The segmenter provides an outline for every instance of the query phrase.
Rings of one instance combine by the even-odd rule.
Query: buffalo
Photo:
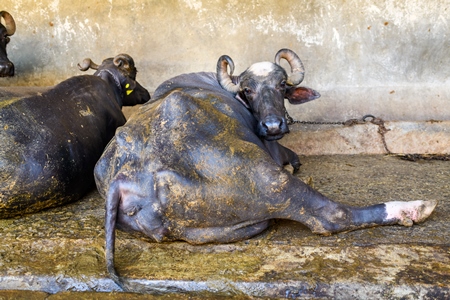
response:
[[[95,177],[98,190],[106,202],[105,230],[107,271],[112,279],[124,289],[127,285],[114,269],[115,229],[141,233],[158,242],[181,240],[194,244],[213,243],[227,243],[250,238],[266,229],[271,219],[288,219],[302,223],[316,234],[323,235],[380,225],[400,224],[410,226],[427,218],[435,208],[436,201],[389,202],[363,207],[355,207],[334,202],[312,188],[282,166],[289,163],[296,169],[299,165],[298,158],[292,151],[280,146],[277,142],[288,130],[285,118],[284,97],[293,103],[301,103],[318,97],[318,93],[308,88],[298,87],[304,76],[304,68],[298,56],[292,50],[282,49],[275,55],[275,62],[255,63],[239,76],[232,75],[234,64],[229,56],[221,56],[217,64],[217,73],[199,73],[183,74],[162,83],[155,91],[153,101],[144,105],[118,130],[95,167]],[[291,68],[289,75],[280,65],[280,59],[287,59]]]
[[[121,107],[146,103],[150,98],[149,92],[136,81],[136,70],[133,59],[128,54],[120,54],[113,58],[105,59],[100,66],[86,58],[79,67],[83,72],[91,68],[96,69],[94,75],[74,76],[43,92],[26,96],[17,92],[1,93],[0,106],[0,218],[7,218],[61,205],[79,199],[95,186],[93,173],[94,167],[107,144],[114,135],[116,128],[124,124],[126,120]]]
[[[14,64],[9,60],[7,56],[6,47],[10,40],[10,36],[14,34],[16,30],[16,26],[13,18],[8,12],[4,11],[0,11],[0,21],[5,20],[4,21],[4,25],[0,22],[0,77],[9,77],[14,76]]]

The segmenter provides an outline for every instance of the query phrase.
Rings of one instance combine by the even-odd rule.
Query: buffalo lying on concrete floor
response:
[[[22,97],[14,97],[14,92],[0,99],[0,218],[6,218],[33,212],[67,203],[79,199],[94,186],[93,170],[105,147],[114,135],[116,128],[124,124],[126,120],[121,109],[124,104],[130,106],[147,102],[150,98],[149,92],[135,80],[136,72],[133,59],[124,53],[115,57],[104,60],[99,67],[87,58],[79,68],[85,71],[91,67],[97,70],[94,75],[75,76],[38,95]]]
[[[123,288],[123,283],[115,271],[114,260],[115,228],[143,233],[157,241],[183,240],[193,244],[210,243],[227,243],[252,237],[266,229],[270,219],[287,219],[297,221],[305,225],[315,233],[323,235],[379,225],[399,224],[409,226],[428,217],[436,205],[435,201],[389,202],[366,207],[354,207],[334,202],[313,189],[281,167],[288,160],[295,166],[298,162],[293,158],[287,159],[272,158],[276,153],[286,157],[285,148],[277,148],[275,138],[281,138],[287,129],[283,115],[284,111],[283,97],[298,103],[317,96],[311,89],[295,87],[303,79],[303,68],[296,54],[289,50],[280,50],[276,56],[275,64],[266,62],[253,65],[238,77],[230,76],[226,71],[228,63],[233,70],[232,60],[227,55],[218,60],[218,75],[211,73],[197,73],[181,75],[165,82],[155,91],[154,101],[143,106],[125,125],[119,129],[94,169],[98,191],[106,200],[106,218],[105,222],[107,270],[114,281]],[[290,76],[277,64],[282,56],[290,62],[293,72]]]
[[[14,64],[9,60],[7,56],[6,47],[10,40],[9,36],[12,36],[15,32],[16,28],[14,19],[12,17],[8,12],[4,11],[0,11],[0,21],[4,20],[4,25],[0,22],[0,77],[7,77],[14,76]]]

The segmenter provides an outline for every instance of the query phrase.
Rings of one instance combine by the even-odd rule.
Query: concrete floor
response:
[[[301,157],[303,164],[299,176],[322,193],[338,201],[360,206],[395,200],[437,199],[439,203],[435,211],[426,222],[412,227],[391,226],[368,229],[322,237],[314,235],[305,226],[289,221],[275,221],[269,230],[252,239],[232,244],[192,246],[184,242],[158,244],[118,231],[116,251],[116,265],[119,273],[130,281],[138,293],[161,293],[163,298],[216,298],[222,296],[232,296],[237,299],[260,298],[319,299],[450,299],[450,162],[430,160],[406,161],[394,156],[376,155],[331,155]],[[122,299],[148,299],[161,298],[142,294],[122,294],[107,276],[104,262],[103,201],[95,190],[79,202],[33,215],[0,221],[0,299]]]

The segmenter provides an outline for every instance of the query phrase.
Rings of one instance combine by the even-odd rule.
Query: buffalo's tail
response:
[[[110,186],[108,192],[106,201],[105,216],[105,255],[106,261],[107,271],[110,277],[122,290],[126,290],[124,283],[117,273],[115,269],[114,263],[115,241],[115,234],[117,215],[119,203],[120,202],[119,183],[115,180]]]

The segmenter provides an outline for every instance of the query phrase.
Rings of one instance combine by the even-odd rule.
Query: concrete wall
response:
[[[124,52],[133,56],[139,69],[138,80],[152,92],[164,80],[181,73],[199,71],[214,71],[218,56],[228,53],[234,60],[239,73],[252,63],[263,60],[272,60],[278,48],[288,47],[297,52],[304,62],[307,73],[303,84],[316,89],[323,95],[320,99],[303,105],[290,108],[291,115],[297,119],[321,121],[340,121],[370,113],[388,120],[450,120],[450,44],[449,40],[450,0],[412,1],[401,0],[379,1],[369,0],[289,1],[251,0],[247,1],[199,0],[82,0],[2,0],[0,10],[8,10],[16,20],[17,30],[8,47],[9,58],[16,64],[16,77],[10,79],[0,78],[0,86],[24,85],[31,86],[53,85],[68,77],[82,73],[75,67],[85,56],[97,61]]]

